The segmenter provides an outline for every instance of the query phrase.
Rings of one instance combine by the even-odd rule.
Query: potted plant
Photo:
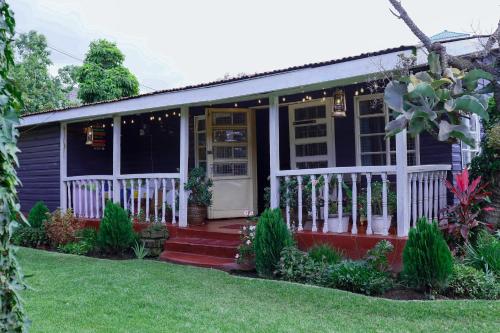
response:
[[[396,210],[396,194],[390,190],[390,185],[387,186],[387,208],[388,214],[386,222],[383,215],[383,205],[382,192],[383,186],[382,182],[377,181],[372,183],[371,188],[371,203],[372,211],[371,228],[373,233],[384,235],[388,234],[389,229],[391,225],[392,217]],[[367,217],[367,202],[366,189],[364,189],[361,195],[358,199],[360,206],[360,212],[362,216]]]
[[[339,219],[338,208],[338,201],[333,201],[332,199],[329,203],[328,231],[332,232],[341,233],[348,232],[349,223],[350,217],[352,214],[352,193],[350,188],[342,181],[342,186],[344,190],[345,197],[342,201],[342,220]]]
[[[188,208],[187,216],[189,225],[200,225],[205,223],[207,215],[207,209],[212,203],[212,195],[211,188],[213,184],[212,180],[206,177],[206,171],[202,168],[198,167],[192,169],[190,173],[187,181],[184,187],[186,191],[189,191]]]

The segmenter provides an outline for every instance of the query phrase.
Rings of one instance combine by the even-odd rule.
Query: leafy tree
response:
[[[84,65],[79,68],[77,79],[79,86],[78,97],[85,103],[89,103],[137,95],[139,91],[139,84],[137,79],[123,64],[125,57],[115,44],[103,39],[92,41],[86,55]]]
[[[27,330],[27,318],[19,296],[19,291],[25,288],[23,277],[16,259],[14,249],[11,245],[11,234],[17,224],[15,218],[20,215],[16,188],[19,184],[19,180],[16,174],[17,158],[17,141],[19,132],[16,126],[19,125],[19,117],[22,104],[21,95],[10,75],[15,62],[11,45],[14,34],[15,22],[13,14],[5,0],[0,0],[0,141],[0,193],[1,197],[0,204],[0,329],[4,332],[23,332]]]
[[[52,62],[49,57],[50,53],[47,46],[47,41],[45,36],[35,31],[31,31],[19,35],[15,42],[16,64],[13,71],[13,76],[22,94],[22,98],[24,103],[24,112],[29,113],[58,108],[67,106],[71,104],[67,97],[67,90],[64,88],[60,78],[51,76],[48,69]]]

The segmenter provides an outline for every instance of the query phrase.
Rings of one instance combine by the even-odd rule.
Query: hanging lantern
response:
[[[93,143],[93,127],[91,126],[86,128],[85,129],[86,136],[86,140],[85,144],[88,145],[92,145]]]
[[[332,117],[346,117],[346,110],[347,112],[346,105],[345,92],[341,89],[337,89],[334,94],[333,108],[332,113]]]

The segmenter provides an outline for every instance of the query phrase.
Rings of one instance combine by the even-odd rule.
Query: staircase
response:
[[[217,269],[225,271],[248,270],[253,268],[237,264],[235,258],[240,241],[238,230],[225,230],[221,228],[209,230],[202,227],[184,228],[179,228],[175,227],[171,229],[171,238],[164,242],[164,250],[160,256],[160,260],[181,264]]]

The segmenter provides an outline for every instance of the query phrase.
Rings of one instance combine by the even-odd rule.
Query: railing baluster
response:
[[[72,207],[71,189],[71,185],[69,181],[65,181],[64,184],[66,186],[64,186],[66,193],[67,202],[67,206],[66,209],[71,209]]]
[[[299,225],[298,226],[298,231],[302,231],[303,230],[302,221],[303,217],[302,210],[303,210],[302,203],[302,176],[297,176],[298,188],[298,220]]]
[[[289,190],[289,177],[287,176],[285,177],[286,195],[286,206],[285,210],[286,218],[286,222],[288,229],[291,229],[290,216],[290,210],[289,195],[290,191]],[[281,193],[280,195],[282,195]]]
[[[126,180],[124,179],[122,180],[122,184],[123,190],[122,188],[123,196],[123,207],[126,212],[128,209],[127,195],[127,191]]]
[[[84,217],[87,218],[89,217],[88,210],[88,195],[87,182],[85,179],[84,184],[84,205],[85,209],[84,210],[85,212]]]
[[[424,173],[424,211],[422,217],[428,217],[429,206],[428,197],[429,199],[428,186],[428,173]]]
[[[172,192],[172,224],[176,224],[176,192],[175,179],[172,178],[171,180]]]
[[[164,178],[162,178],[162,214],[161,223],[166,223],[166,218],[165,220],[166,212],[166,179]]]
[[[317,231],[316,218],[317,211],[316,210],[316,177],[317,176],[313,175],[311,177],[311,191],[312,215],[312,231],[315,232]]]
[[[78,201],[78,215],[79,217],[83,217],[83,213],[82,204],[83,200],[82,187],[82,181],[78,181]]]
[[[149,205],[150,206],[149,202],[150,196],[149,179],[150,178],[146,178],[145,182],[146,190],[146,205],[145,209],[146,213],[146,222],[150,222],[150,218],[149,213],[150,209]]]
[[[323,175],[324,181],[323,196],[324,202],[323,211],[324,219],[323,228],[323,232],[326,233],[329,231],[328,225],[329,211],[329,177],[328,173]]]
[[[154,222],[157,223],[158,221],[158,180],[156,177],[154,180],[154,214],[155,218]]]
[[[138,190],[137,207],[137,215],[140,215],[141,213],[142,207],[141,199],[142,201],[142,179],[138,178],[137,180]]]
[[[104,216],[105,202],[105,182],[103,179],[101,182],[100,180],[101,186],[101,202],[102,216]]]
[[[438,216],[439,206],[438,208],[439,202],[439,172],[437,172],[435,173],[434,184],[434,219],[437,220],[438,220]]]
[[[423,215],[423,173],[418,173],[418,181],[419,185],[418,192],[418,214],[417,219],[421,218]]]
[[[446,191],[445,182],[447,173],[446,171],[442,171],[440,177],[440,203],[439,208],[441,212],[446,205]]]
[[[433,196],[434,192],[433,189],[434,179],[434,175],[431,171],[429,177],[429,208],[427,217],[429,222],[431,222],[433,217]]]
[[[414,227],[416,226],[417,216],[417,174],[409,174],[411,175],[412,183],[412,193],[411,197],[412,203],[412,226]]]
[[[134,183],[134,179],[130,179],[130,184],[131,198],[130,202],[131,206],[131,216],[134,217],[135,215],[135,192]]]
[[[342,174],[337,174],[337,178],[338,190],[337,198],[338,202],[337,201],[338,207],[338,221],[337,228],[336,232],[340,233],[342,230],[343,209],[343,196],[342,185],[343,179]]]
[[[89,216],[90,218],[94,218],[93,201],[94,196],[93,195],[93,191],[92,187],[93,183],[90,179],[88,182],[88,188],[90,200],[90,212]]]
[[[354,173],[351,174],[352,184],[352,226],[351,233],[353,234],[357,234],[357,175]]]
[[[108,185],[108,200],[113,200],[113,192],[114,190],[113,185],[113,181],[109,180],[107,181]]]
[[[382,211],[384,223],[383,235],[388,235],[388,230],[390,226],[389,224],[388,215],[387,191],[387,174],[382,172],[381,176],[382,180]]]
[[[95,180],[97,181],[94,181],[95,193],[95,199],[96,205],[95,216],[96,218],[100,218],[99,201],[99,181]]]
[[[77,206],[76,191],[76,181],[73,181],[71,182],[73,194],[73,205],[72,203],[73,211],[73,216],[77,217],[76,213],[77,214],[76,210]]]
[[[372,215],[371,190],[371,175],[372,174],[368,173],[366,174],[367,184],[367,227],[366,232],[367,236],[372,234]]]

